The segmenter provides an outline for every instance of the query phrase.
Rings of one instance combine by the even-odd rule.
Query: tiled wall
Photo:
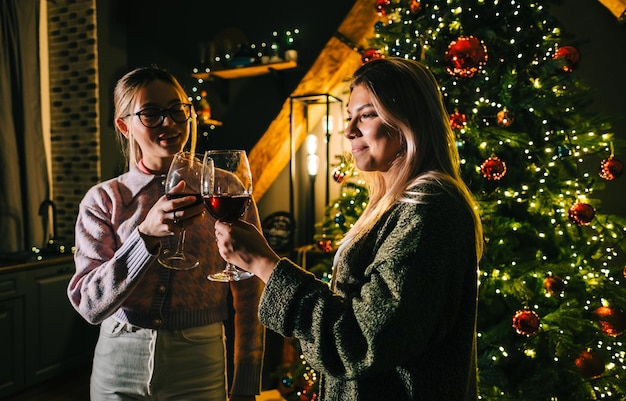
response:
[[[74,243],[74,227],[79,203],[87,190],[100,180],[100,161],[98,86],[96,10],[95,0],[47,0],[48,24],[51,126],[52,184],[57,212],[57,231],[55,235],[60,241],[70,244]]]

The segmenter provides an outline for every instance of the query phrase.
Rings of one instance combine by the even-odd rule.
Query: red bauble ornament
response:
[[[412,14],[417,14],[422,10],[422,6],[421,1],[415,0],[409,0],[409,9]]]
[[[564,46],[559,48],[553,56],[553,59],[557,60],[560,59],[564,60],[564,64],[562,65],[561,69],[566,72],[572,72],[577,66],[580,59],[580,54],[576,48],[572,46]]]
[[[379,50],[375,49],[368,49],[363,52],[362,57],[362,63],[364,64],[370,61],[375,59],[382,58],[382,55]]]
[[[512,321],[512,326],[518,334],[523,335],[529,337],[535,334],[539,331],[540,325],[540,320],[538,315],[534,311],[526,310],[519,310],[514,314]]]
[[[513,113],[506,109],[503,109],[497,113],[496,118],[498,125],[504,127],[508,127],[514,122]]]
[[[597,315],[601,324],[603,333],[610,336],[618,336],[623,333],[626,329],[626,312],[616,308],[602,306],[598,308],[593,312]]]
[[[507,168],[505,163],[496,156],[491,156],[482,163],[481,168],[481,172],[484,178],[488,180],[500,180],[506,173]]]
[[[612,156],[601,162],[599,172],[600,177],[606,180],[611,181],[621,176],[623,172],[624,168],[623,163]]]
[[[451,42],[444,56],[444,61],[447,71],[452,75],[465,78],[471,78],[486,64],[487,58],[487,50],[483,43],[475,37],[471,36],[460,37],[455,41]]]
[[[585,377],[590,378],[594,378],[600,376],[605,370],[605,363],[603,357],[599,353],[595,351],[586,350],[581,352],[575,361],[575,365],[580,374]]]
[[[553,275],[547,275],[544,281],[544,288],[551,294],[558,294],[562,293],[565,287],[565,283],[560,277]]]
[[[569,208],[568,213],[570,221],[578,225],[589,225],[593,219],[595,215],[595,211],[591,205],[584,203],[580,202],[576,202]]]
[[[317,245],[319,249],[327,253],[330,253],[333,249],[331,240],[322,240],[318,241]]]
[[[383,16],[387,15],[390,9],[391,1],[389,0],[377,0],[376,3],[375,7],[378,14],[378,15]]]
[[[467,120],[466,115],[458,112],[454,112],[449,116],[450,120],[450,124],[453,129],[461,129],[465,127],[466,125]]]
[[[345,179],[345,172],[343,171],[339,168],[338,168],[333,171],[333,179],[338,183],[342,183]]]

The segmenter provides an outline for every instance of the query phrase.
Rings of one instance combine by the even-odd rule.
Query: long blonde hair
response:
[[[373,60],[361,66],[354,74],[351,83],[351,91],[356,86],[364,86],[370,93],[375,110],[389,130],[390,135],[399,135],[404,148],[398,155],[388,171],[396,178],[385,183],[380,172],[360,172],[368,184],[369,194],[369,202],[365,210],[347,234],[345,240],[354,239],[370,231],[383,214],[389,210],[397,201],[410,201],[408,195],[421,195],[407,192],[418,183],[429,182],[435,183],[447,191],[455,190],[462,197],[473,217],[476,241],[477,263],[480,259],[483,251],[482,226],[477,204],[472,194],[460,176],[460,157],[456,147],[454,133],[449,123],[449,116],[445,108],[437,81],[427,67],[414,60],[394,57]]]
[[[115,121],[119,118],[127,116],[131,113],[139,91],[155,80],[160,80],[170,84],[174,87],[177,93],[184,99],[188,99],[188,96],[182,86],[174,76],[169,72],[159,68],[150,66],[137,68],[125,74],[117,83],[114,90],[114,123],[117,139],[127,163],[127,168],[133,167],[140,161],[143,156],[140,148],[134,138],[131,130],[129,129],[128,138],[121,132]],[[188,145],[191,152],[195,151],[197,140],[197,129],[196,114],[192,104],[191,111],[189,134]]]

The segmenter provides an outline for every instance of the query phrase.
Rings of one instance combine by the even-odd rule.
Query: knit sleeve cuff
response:
[[[293,315],[297,309],[301,300],[298,294],[301,290],[313,284],[316,280],[314,275],[300,267],[287,258],[282,258],[271,274],[267,282],[261,297],[259,308],[259,319],[263,325],[280,334],[286,337],[293,336],[294,326],[297,317]]]
[[[118,254],[125,258],[128,269],[129,276],[131,277],[139,274],[144,266],[152,262],[157,256],[150,253],[145,246],[145,243],[141,237],[138,230],[136,228],[129,236],[120,249]]]

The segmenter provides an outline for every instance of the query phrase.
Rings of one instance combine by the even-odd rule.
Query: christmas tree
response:
[[[586,111],[594,92],[577,77],[578,49],[567,42],[557,22],[549,15],[548,1],[448,0],[375,0],[372,7],[380,16],[368,49],[362,49],[363,61],[378,57],[396,56],[420,60],[430,68],[440,83],[463,163],[463,176],[480,204],[487,249],[481,262],[478,327],[480,398],[486,400],[626,400],[626,273],[624,249],[626,218],[603,213],[599,194],[606,184],[622,176],[623,165],[614,152],[626,145],[614,137],[609,120]],[[333,241],[348,229],[366,202],[367,192],[355,180],[328,207],[319,244],[332,250]],[[297,388],[299,376],[292,369],[291,393],[284,394],[303,400],[316,398],[312,379]],[[343,159],[333,177],[353,174]],[[305,360],[297,360],[298,366],[310,372]]]

